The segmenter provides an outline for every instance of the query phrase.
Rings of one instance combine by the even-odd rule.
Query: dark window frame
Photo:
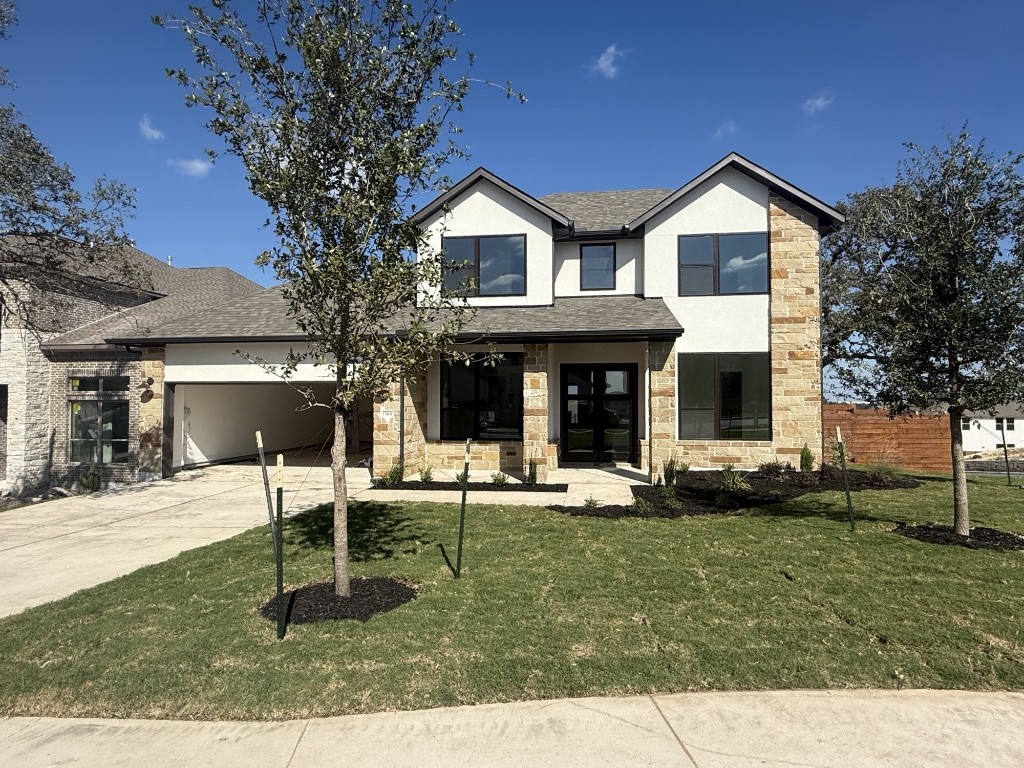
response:
[[[970,417],[963,416],[961,419],[961,431],[970,431],[971,427],[971,421],[972,421]]]
[[[676,388],[677,440],[696,441],[772,442],[774,438],[773,385],[771,374],[771,356],[769,352],[723,352],[721,353],[677,353],[676,360],[677,367]],[[767,366],[768,398],[768,438],[721,437],[722,403],[722,396],[720,358],[722,355],[737,356],[759,356],[764,358]],[[702,355],[714,357],[714,371],[713,375],[714,395],[713,421],[715,436],[706,438],[692,437],[683,437],[683,420],[680,415],[683,409],[681,402],[682,388],[679,381],[680,359],[687,355]],[[698,409],[694,408],[685,410],[704,411],[713,409]]]
[[[131,386],[131,376],[125,373],[91,373],[68,375],[68,427],[68,461],[70,465],[77,466],[92,464],[103,466],[128,465],[132,463],[131,402],[130,394]],[[97,405],[100,410],[99,416],[102,420],[103,405],[122,406],[128,409],[128,423],[124,437],[111,437],[104,441],[101,431],[94,439],[99,460],[95,462],[76,461],[72,458],[75,444],[89,441],[75,437],[73,429],[75,405],[80,407],[84,404]],[[126,458],[122,461],[114,461],[106,462],[102,460],[104,442],[113,443],[126,443]],[[76,381],[97,379],[97,389],[77,389]],[[123,383],[123,386],[113,386],[113,379]],[[108,380],[112,385],[109,389],[105,384]]]
[[[472,286],[465,293],[459,292],[458,296],[488,298],[497,297],[521,297],[527,295],[528,287],[528,244],[527,233],[517,233],[486,235],[472,235],[442,236],[441,247],[442,260],[446,265],[448,262],[444,258],[446,240],[472,240],[474,257],[472,264],[473,273],[472,280]],[[496,293],[480,294],[480,241],[484,239],[512,238],[521,236],[523,243],[523,293]]]
[[[471,366],[474,371],[474,385],[473,434],[470,438],[475,441],[498,442],[502,440],[513,441],[522,441],[523,437],[525,397],[525,387],[522,374],[520,378],[520,385],[523,391],[520,396],[524,401],[523,406],[519,409],[517,422],[518,434],[514,436],[503,437],[499,441],[492,438],[481,438],[480,413],[486,409],[481,407],[480,387],[481,383],[480,368],[487,363],[483,361],[472,361]],[[441,441],[464,440],[466,437],[452,437],[446,434],[445,428],[446,424],[445,412],[449,410],[466,410],[461,408],[452,408],[444,406],[444,396],[446,380],[452,365],[465,365],[460,362],[453,362],[441,359],[439,402],[439,423],[440,437]],[[525,373],[525,355],[521,352],[499,353],[506,359],[519,358],[521,373]]]
[[[995,430],[1015,431],[1015,421],[1014,417],[995,417]]]
[[[580,291],[612,291],[616,290],[617,276],[617,245],[614,241],[610,243],[581,243],[579,252],[580,276]],[[606,248],[610,246],[612,250],[611,287],[605,287],[589,288],[584,285],[584,250],[588,248],[596,248],[594,247]]]
[[[750,231],[745,232],[703,233],[682,234],[677,236],[677,295],[681,297],[704,296],[760,296],[769,295],[771,291],[771,248],[770,233],[766,231]],[[755,292],[724,292],[720,290],[720,236],[764,235],[767,259],[765,268],[766,280],[766,290]],[[713,259],[711,265],[684,265],[682,261],[682,246],[685,238],[702,238],[710,236],[713,240]],[[712,293],[684,293],[684,282],[683,278],[684,270],[706,268],[710,266],[713,273],[713,288]]]

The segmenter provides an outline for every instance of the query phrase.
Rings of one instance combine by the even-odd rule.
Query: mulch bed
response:
[[[550,508],[570,515],[609,518],[640,517],[673,518],[727,513],[786,501],[808,493],[844,490],[841,470],[827,466],[821,470],[813,472],[786,471],[780,474],[741,473],[748,488],[725,490],[722,485],[722,473],[718,471],[690,471],[679,474],[673,494],[665,488],[640,485],[631,488],[635,499],[642,499],[647,505],[635,506],[610,505],[591,507],[569,507],[556,505]],[[914,488],[922,484],[909,476],[873,472],[851,471],[849,475],[850,491]]]
[[[289,602],[287,624],[305,624],[328,620],[350,619],[365,622],[374,616],[391,611],[415,599],[417,591],[407,583],[389,577],[351,578],[350,597],[338,597],[335,593],[334,581],[318,582],[301,587],[284,595]],[[276,596],[260,607],[260,615],[276,623]]]
[[[940,525],[909,525],[899,522],[893,532],[897,534],[927,543],[960,546],[972,549],[983,549],[1003,551],[1010,550],[1024,550],[1024,537],[1019,535],[985,527],[975,527],[970,529],[970,536],[957,535],[952,527]]]
[[[470,482],[467,487],[469,491],[522,492],[566,493],[568,484],[542,484],[508,483],[502,485],[486,482]],[[396,485],[387,486],[379,485],[375,486],[375,490],[412,490],[445,491],[452,490],[461,491],[463,486],[459,483],[454,481],[433,481],[429,482],[415,481],[403,481]]]

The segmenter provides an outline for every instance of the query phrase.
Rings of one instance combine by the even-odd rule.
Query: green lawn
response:
[[[289,718],[554,697],[704,690],[869,687],[1024,689],[1024,552],[990,552],[923,544],[888,532],[897,520],[949,523],[950,482],[934,478],[917,490],[857,493],[858,530],[849,533],[841,494],[809,495],[789,503],[745,514],[672,520],[608,520],[573,517],[543,509],[495,506],[469,508],[462,580],[453,580],[437,546],[455,547],[458,509],[454,505],[362,503],[351,507],[354,568],[356,575],[392,575],[418,584],[418,600],[366,623],[334,622],[290,627],[285,641],[276,641],[274,625],[258,616],[257,608],[273,594],[273,564],[267,528],[254,530],[0,622],[0,714],[200,718]],[[328,577],[331,561],[329,512],[324,508],[289,523],[286,580],[291,587]],[[992,480],[971,480],[972,523],[1024,533],[1023,491]]]

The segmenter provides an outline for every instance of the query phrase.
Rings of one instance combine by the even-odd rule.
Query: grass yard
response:
[[[363,623],[348,621],[291,626],[283,642],[257,609],[273,595],[274,570],[267,528],[254,530],[0,622],[0,714],[231,719],[292,718],[554,697],[706,690],[872,687],[1024,689],[1024,552],[992,552],[925,544],[889,533],[897,521],[950,523],[949,479],[929,479],[920,489],[855,493],[858,529],[849,533],[842,494],[819,494],[739,514],[675,519],[593,519],[527,507],[477,506],[469,508],[462,580],[454,581],[437,546],[453,555],[459,509],[438,503],[361,503],[350,508],[354,574],[395,576],[416,584],[421,594],[413,602]],[[331,519],[327,507],[289,522],[285,582],[292,587],[327,578],[331,567]],[[971,480],[972,523],[1024,534],[1024,491],[996,480]]]

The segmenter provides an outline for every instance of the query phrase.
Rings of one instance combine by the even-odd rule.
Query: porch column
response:
[[[648,377],[649,381],[648,414],[648,427],[649,433],[648,452],[649,481],[652,483],[663,474],[664,466],[676,449],[676,363],[674,351],[674,342],[648,342]]]
[[[546,482],[548,469],[552,468],[555,460],[555,446],[548,444],[548,414],[549,410],[547,365],[548,361],[548,344],[524,344],[523,399],[524,403],[523,426],[523,467],[524,475],[528,473],[531,458],[536,462],[537,481],[541,483]]]
[[[417,473],[425,461],[425,443],[427,400],[426,373],[405,382],[404,414],[402,410],[402,382],[390,383],[388,398],[374,402],[373,471],[374,476],[386,475],[400,460],[401,448],[404,440],[404,461],[403,476]]]
[[[164,383],[165,349],[156,347],[147,347],[142,350],[140,369],[140,375],[143,382],[154,380],[140,393],[139,420],[139,480],[163,477],[164,457]],[[132,381],[132,390],[139,391],[133,388],[136,382]]]

